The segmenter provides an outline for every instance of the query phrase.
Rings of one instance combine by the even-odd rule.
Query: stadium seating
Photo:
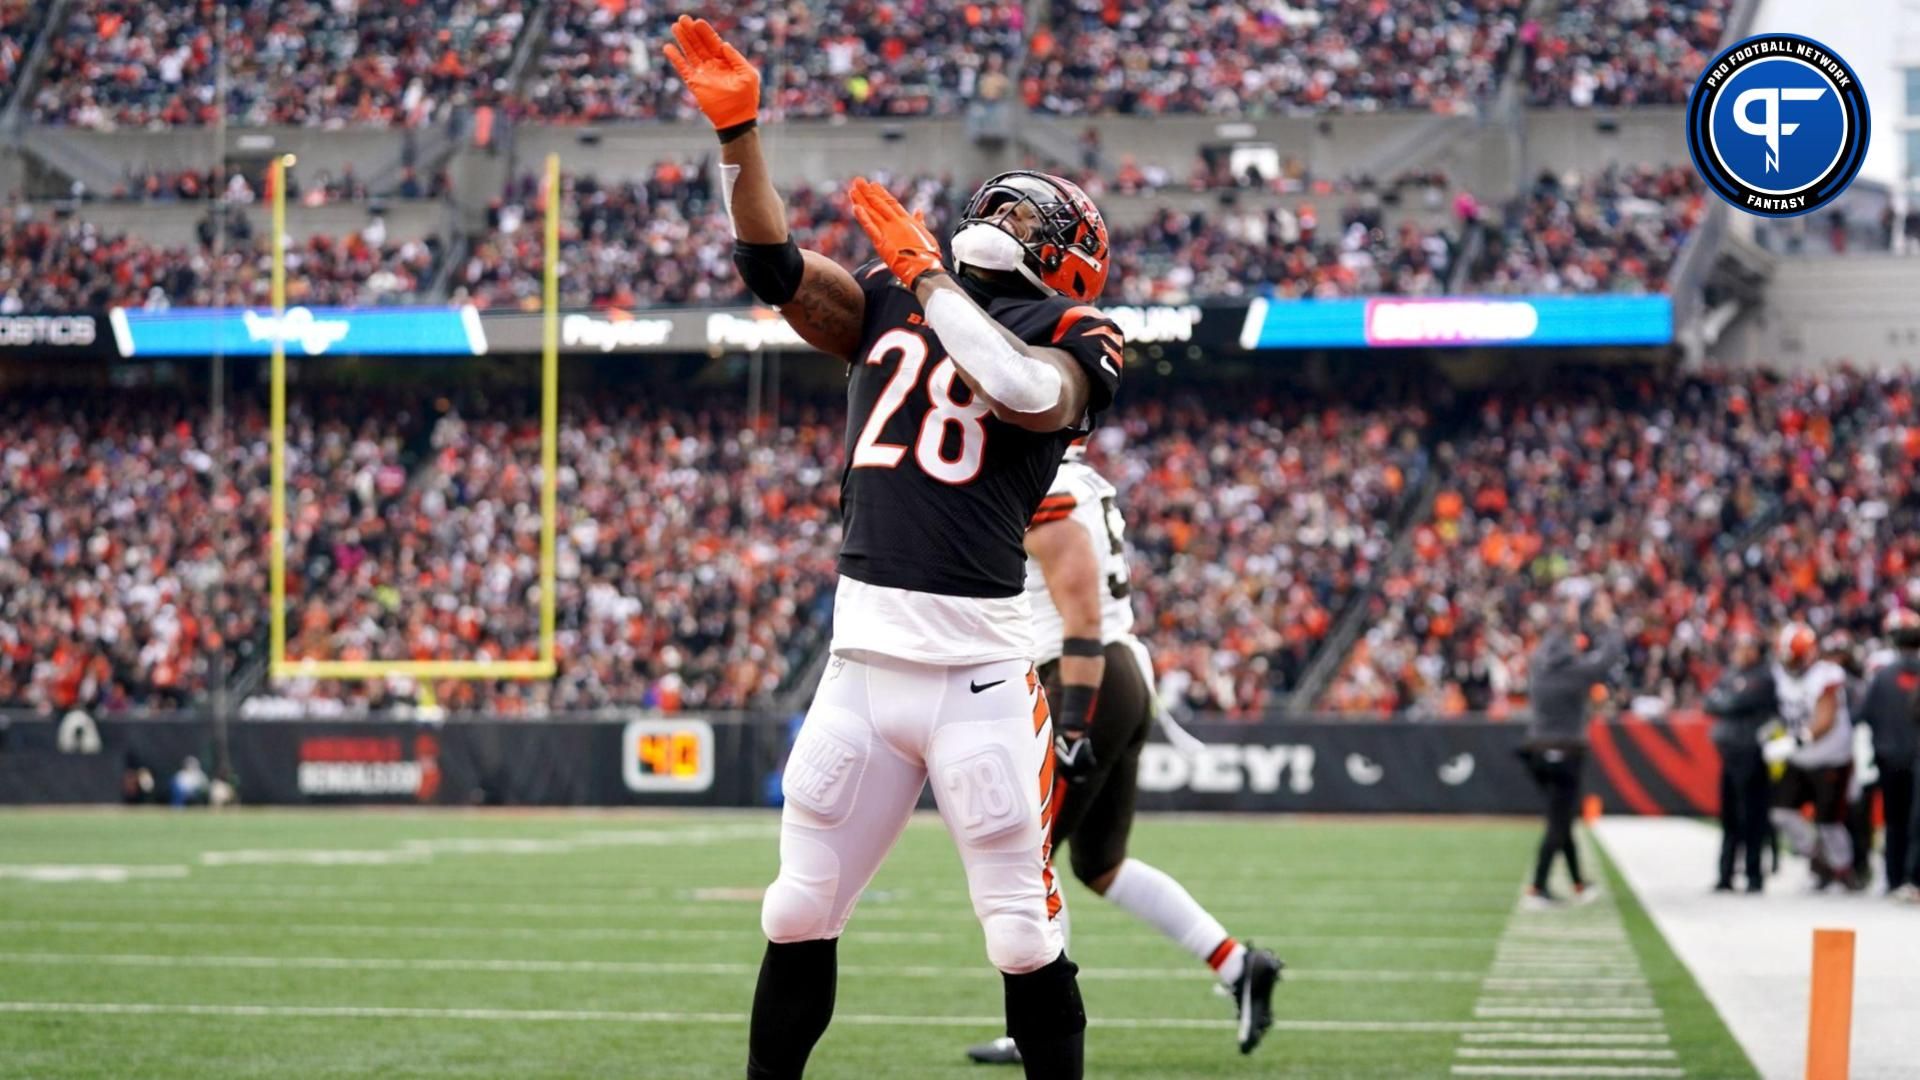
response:
[[[29,220],[0,234],[0,314],[100,310],[113,305],[141,307],[266,305],[269,301],[271,261],[264,242],[237,216],[217,254],[210,220],[202,221],[197,244],[156,246],[131,233],[108,233],[80,220]],[[315,235],[288,247],[288,302],[294,304],[355,305],[408,299],[426,289],[441,256],[438,238],[390,240],[377,219],[366,230],[340,237]]]
[[[234,669],[264,635],[266,577],[259,529],[222,528],[223,517],[265,508],[264,415],[243,418],[238,428],[255,436],[223,443],[211,437],[204,408],[158,395],[117,393],[15,394],[0,404],[0,703],[52,711],[79,705],[105,711],[181,706],[203,698],[219,678],[219,656]],[[302,444],[315,445],[314,433],[302,432]]]
[[[1546,26],[1530,27],[1526,36],[1528,101],[1540,106],[1605,107],[1682,104],[1724,34],[1733,0],[1590,0],[1579,3],[1559,3]]]
[[[1688,165],[1614,167],[1595,177],[1543,175],[1511,205],[1501,226],[1493,232],[1469,279],[1478,291],[1537,293],[1645,293],[1666,291],[1668,274],[1685,241],[1706,210],[1706,195],[1696,172]]]
[[[518,0],[378,0],[348,5],[306,0],[223,6],[204,0],[162,6],[118,0],[81,0],[58,31],[33,109],[37,122],[91,128],[205,125],[225,110],[229,123],[251,125],[413,127],[441,118],[455,105],[492,103],[531,6]],[[226,101],[216,101],[216,65],[226,64]],[[217,18],[225,10],[224,56],[216,51]]]
[[[1724,636],[1735,623],[1766,629],[1815,605],[1832,605],[1828,617],[1854,631],[1870,631],[1884,601],[1868,584],[1885,569],[1867,562],[1853,511],[1868,501],[1898,496],[1910,471],[1902,422],[1911,417],[1912,391],[1904,382],[1875,391],[1855,375],[1836,373],[1785,380],[1751,374],[1665,380],[1611,380],[1544,394],[1509,394],[1489,398],[1472,425],[1439,443],[1435,455],[1446,476],[1429,518],[1416,525],[1408,558],[1383,572],[1380,592],[1369,600],[1367,629],[1319,704],[1328,711],[1447,715],[1486,710],[1502,716],[1525,702],[1526,658],[1551,618],[1555,584],[1566,575],[1588,575],[1611,588],[1629,637],[1627,688],[1673,707],[1696,705],[1718,668]],[[1886,470],[1852,470],[1848,444],[1863,441],[1891,459]]]
[[[780,427],[755,429],[734,402],[676,407],[571,403],[563,416],[559,612],[563,669],[557,682],[447,685],[442,703],[509,714],[642,703],[664,708],[742,708],[785,684],[822,645],[833,581],[842,427],[839,405],[805,409]],[[216,532],[210,455],[219,451],[201,404],[17,396],[0,456],[8,478],[0,519],[0,580],[33,583],[10,594],[5,611],[41,628],[8,646],[4,704],[115,707],[185,701],[212,686],[215,648],[257,658],[263,652],[265,445],[259,409],[241,409],[225,455],[233,536]],[[1198,399],[1141,407],[1102,431],[1092,455],[1119,485],[1131,519],[1138,611],[1170,692],[1187,706],[1252,714],[1293,683],[1336,614],[1365,583],[1390,542],[1391,517],[1425,470],[1420,410],[1273,403],[1269,414]],[[535,475],[539,431],[517,407],[512,420],[490,418],[480,405],[428,421],[404,399],[378,394],[296,408],[290,430],[289,655],[353,659],[524,658],[537,649]],[[411,691],[407,685],[308,682],[291,690],[294,699],[377,707]],[[152,603],[108,615],[90,613],[117,564],[152,588]],[[170,601],[191,629],[153,622]],[[227,571],[216,595],[208,557],[218,549]],[[60,675],[77,667],[101,669],[91,681]],[[121,464],[82,468],[87,458]]]
[[[645,5],[623,0],[366,0],[353,6],[301,0],[230,6],[222,37],[211,0],[156,6],[117,0],[78,0],[52,34],[52,52],[31,106],[37,122],[91,128],[205,125],[224,107],[215,98],[216,36],[226,43],[228,120],[243,125],[417,127],[443,119],[457,107],[487,105],[548,124],[693,119],[676,81],[655,52],[673,18],[689,8],[714,17],[764,70],[769,115],[777,119],[949,116],[1016,97],[1039,113],[1267,115],[1310,112],[1474,111],[1498,88],[1518,47],[1530,102],[1541,105],[1602,106],[1679,103],[1726,24],[1731,0],[1618,1],[1557,4],[1544,24],[1525,19],[1525,0],[1430,0],[1392,5],[1362,0],[1321,0],[1289,6],[1060,0],[1032,5],[1004,0],[842,0],[833,4]],[[39,32],[43,6],[11,0],[0,17],[0,76],[19,64]],[[517,86],[506,81],[517,50],[535,57]],[[524,40],[539,8],[546,8],[539,41]]]
[[[43,29],[49,7],[34,0],[0,0],[0,106],[7,105],[23,73],[22,68]]]
[[[1505,391],[1482,397],[1459,428],[1377,394],[1236,401],[1190,393],[1138,400],[1097,433],[1089,458],[1116,483],[1129,524],[1136,609],[1168,699],[1182,707],[1252,715],[1295,686],[1343,610],[1361,602],[1365,629],[1317,704],[1328,712],[1440,716],[1483,710],[1506,715],[1525,698],[1525,659],[1549,618],[1558,580],[1577,573],[1608,583],[1630,636],[1628,688],[1673,708],[1698,704],[1729,629],[1816,610],[1816,622],[1868,638],[1919,552],[1913,508],[1920,485],[1920,384],[1837,371],[1815,376],[1715,373],[1671,379],[1597,374],[1546,394]],[[448,703],[510,714],[642,702],[663,707],[742,708],[785,684],[821,646],[831,588],[843,419],[836,403],[803,406],[779,426],[754,428],[734,401],[641,406],[615,399],[569,402],[562,420],[560,619],[563,668],[557,683],[449,686]],[[203,404],[115,395],[13,394],[0,429],[0,582],[4,584],[0,703],[46,707],[175,704],[207,692],[221,649],[231,666],[262,653],[265,439],[258,405],[236,407],[234,439],[214,439]],[[537,426],[479,401],[432,419],[404,397],[357,395],[351,409],[327,395],[294,411],[290,612],[294,656],[394,658],[523,657],[535,648]],[[307,699],[381,705],[409,688],[315,682],[298,690]],[[1396,523],[1430,471],[1439,491],[1427,516],[1396,532]]]
[[[1113,226],[1113,301],[1140,303],[1265,293],[1325,297],[1369,293],[1437,294],[1443,290],[1455,242],[1446,234],[1405,221],[1391,227],[1377,200],[1354,199],[1329,220],[1312,202],[1194,214],[1162,209],[1139,226]],[[569,213],[563,228],[563,308],[750,302],[731,263],[731,232],[714,190],[708,161],[658,162],[647,180],[608,185],[588,176],[567,179]],[[520,178],[494,205],[463,266],[455,271],[453,300],[488,307],[537,307],[540,294],[540,237],[532,217],[538,187],[531,175]],[[852,266],[870,257],[864,237],[852,223],[840,190],[799,186],[784,193],[796,240]],[[970,188],[956,187],[950,178],[914,175],[889,182],[907,206],[925,210],[936,232],[949,231]]]
[[[1426,473],[1425,412],[1417,407],[1360,408],[1331,402],[1267,399],[1233,408],[1218,400],[1136,401],[1093,438],[1088,460],[1116,485],[1133,553],[1131,580],[1139,635],[1153,648],[1162,696],[1176,706],[1252,717],[1293,686],[1337,615],[1371,580],[1391,544],[1393,516]]]
[[[1291,111],[1413,109],[1447,112],[1469,111],[1492,90],[1518,37],[1524,0],[1431,0],[1394,4],[1333,0],[1294,5],[1220,5],[1182,1],[1129,6],[1112,0],[1053,0],[1051,27],[1031,38],[1022,90],[1029,107],[1054,113],[1211,113],[1253,116]]]

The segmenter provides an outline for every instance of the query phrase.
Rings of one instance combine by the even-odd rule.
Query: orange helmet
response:
[[[1062,295],[1083,303],[1093,303],[1104,289],[1109,269],[1108,231],[1098,210],[1080,187],[1064,178],[1035,171],[1020,170],[1001,174],[987,181],[969,200],[955,234],[956,241],[969,227],[984,226],[1001,229],[1018,240],[1025,254],[1018,267],[986,266],[987,270],[1015,270],[1045,293]],[[1005,226],[1010,217],[1025,224],[1025,236],[1015,234]],[[962,249],[971,245],[954,243],[955,262],[967,262]]]
[[[1777,656],[1780,661],[1791,666],[1799,666],[1810,662],[1816,657],[1818,650],[1818,640],[1812,628],[1803,622],[1796,621],[1788,624],[1780,631],[1776,647]]]

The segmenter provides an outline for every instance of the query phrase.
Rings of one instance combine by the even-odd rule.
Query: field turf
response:
[[[768,813],[505,813],[246,810],[224,813],[26,811],[0,814],[0,1077],[738,1077],[759,953],[758,894],[776,867],[776,818]],[[1463,1033],[1527,1027],[1475,1017],[1537,835],[1530,823],[1448,820],[1158,817],[1138,823],[1133,853],[1176,875],[1237,934],[1277,949],[1291,966],[1277,999],[1281,1024],[1251,1058],[1232,1047],[1231,1008],[1200,965],[1139,923],[1070,883],[1074,955],[1083,967],[1091,1078],[1447,1076],[1460,1065]],[[998,1033],[1002,994],[966,902],[961,868],[937,819],[916,819],[842,939],[836,1023],[816,1051],[810,1078],[1005,1077],[964,1063],[963,1045]],[[1751,1076],[1745,1057],[1629,896],[1618,910],[1681,1069],[1691,1076]],[[1538,1026],[1538,1030],[1610,1030],[1605,1021]]]

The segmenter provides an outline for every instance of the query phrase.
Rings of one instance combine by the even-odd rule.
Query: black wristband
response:
[[[1060,719],[1059,726],[1063,731],[1084,732],[1090,729],[1098,698],[1098,687],[1089,685],[1067,684],[1062,687],[1060,702]]]
[[[742,123],[723,128],[716,129],[716,133],[721,144],[726,144],[736,140],[757,127],[757,117]]]
[[[1103,644],[1096,638],[1084,637],[1068,637],[1063,640],[1062,656],[1083,657],[1090,658],[1104,656]]]

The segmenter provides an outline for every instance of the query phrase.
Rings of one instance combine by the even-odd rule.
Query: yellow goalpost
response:
[[[270,677],[276,681],[292,678],[363,680],[402,676],[423,680],[422,691],[430,697],[431,689],[424,679],[534,680],[552,678],[556,672],[555,623],[556,536],[557,532],[558,236],[560,195],[558,154],[549,154],[545,162],[544,187],[545,196],[541,421],[541,525],[539,575],[539,658],[534,660],[438,660],[422,661],[290,659],[287,655],[286,598],[286,360],[283,336],[276,332],[271,341],[270,426],[271,430]],[[271,300],[276,326],[283,326],[286,311],[285,272],[285,170],[294,160],[291,154],[276,157],[270,165],[272,233]]]

